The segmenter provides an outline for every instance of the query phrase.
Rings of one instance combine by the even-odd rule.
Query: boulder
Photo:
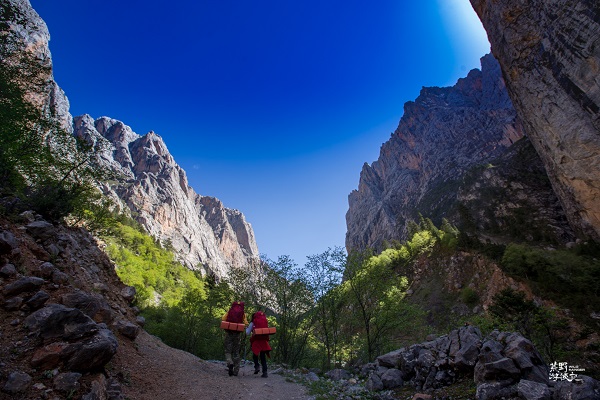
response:
[[[44,291],[42,290],[33,295],[30,299],[25,302],[26,306],[31,310],[36,310],[40,308],[50,299],[50,295]]]
[[[36,277],[23,277],[5,286],[3,290],[3,294],[5,297],[9,297],[17,295],[28,292],[36,291],[45,283],[44,279]]]
[[[392,368],[397,368],[400,364],[400,359],[403,358],[403,353],[405,352],[405,348],[401,348],[403,349],[396,350],[383,355],[376,358],[377,363],[381,366]]]
[[[55,269],[52,274],[52,282],[59,285],[68,283],[69,281],[69,275],[57,269]]]
[[[324,374],[330,379],[334,381],[345,380],[349,379],[351,378],[351,374],[347,371],[343,369],[333,369]]]
[[[104,375],[98,373],[98,377],[92,381],[91,386],[90,392],[83,396],[81,400],[103,400],[107,398],[106,387],[106,379]]]
[[[545,384],[527,380],[521,380],[517,386],[517,391],[520,397],[524,399],[531,400],[551,400],[551,393],[549,389]]]
[[[588,376],[583,375],[579,375],[577,381],[560,381],[555,384],[552,400],[561,400],[565,399],[576,400],[595,400],[600,399],[600,382]]]
[[[126,301],[130,304],[135,300],[136,292],[136,291],[135,287],[131,286],[127,286],[121,290],[121,295],[125,301]]]
[[[50,370],[56,368],[61,363],[62,359],[67,357],[71,347],[68,343],[62,342],[55,342],[37,349],[33,355],[32,359],[30,361],[30,365],[35,368],[42,370]]]
[[[483,383],[477,386],[476,393],[476,400],[492,400],[511,399],[515,399],[517,395],[517,391],[515,385],[514,386],[510,380],[508,381],[499,381],[489,382]]]
[[[109,362],[116,353],[118,346],[117,340],[110,330],[106,329],[101,329],[92,337],[80,343],[73,345],[73,353],[66,362],[66,367],[71,370],[80,372],[93,371],[102,368],[105,364]]]
[[[112,377],[107,380],[106,388],[107,394],[108,399],[113,400],[125,400],[125,398],[122,394],[121,384],[120,384],[119,380],[113,377]]]
[[[17,275],[17,271],[15,266],[12,264],[7,264],[0,268],[0,277],[9,278],[11,278]]]
[[[399,387],[403,385],[402,374],[400,370],[396,369],[388,369],[381,377],[381,381],[385,389],[391,389]]]
[[[35,238],[42,240],[46,240],[51,238],[56,235],[56,229],[52,224],[42,220],[43,221],[35,221],[30,223],[26,225],[26,229],[28,233]]]
[[[51,262],[44,262],[38,268],[40,276],[46,279],[51,279],[52,275],[56,268]]]
[[[80,386],[79,380],[82,376],[82,374],[74,372],[65,372],[57,375],[53,380],[53,384],[55,389],[60,392],[64,394],[69,394],[78,390],[79,390]]]
[[[24,298],[17,296],[9,299],[4,302],[3,307],[5,310],[10,311],[16,311],[20,309],[24,302]]]
[[[89,317],[84,314],[79,310],[74,308],[68,308],[62,305],[56,304],[51,304],[39,310],[38,310],[27,317],[24,322],[25,327],[32,331],[38,331],[39,335],[44,339],[48,339],[59,338],[65,340],[77,340],[95,333],[99,330],[98,325]]]
[[[479,351],[481,344],[482,336],[480,331],[477,327],[470,326],[459,329],[458,333],[460,345],[454,356],[454,365],[460,370],[471,370],[475,365],[478,359]]]
[[[505,357],[498,360],[486,363],[479,363],[480,368],[478,368],[475,378],[476,383],[480,383],[489,381],[510,380],[516,381],[520,376],[520,371],[515,364],[512,359]]]
[[[7,393],[14,395],[18,395],[20,393],[24,393],[29,387],[32,381],[32,377],[25,373],[16,371],[9,374],[7,381],[3,387],[2,390]]]
[[[549,381],[549,369],[545,364],[541,356],[534,346],[532,342],[525,338],[520,333],[513,333],[506,338],[506,345],[504,349],[504,354],[513,360],[522,373],[524,379],[547,384]]]
[[[0,234],[0,254],[10,254],[13,250],[18,248],[19,244],[15,236],[9,231],[2,231]]]
[[[127,338],[134,340],[137,336],[141,330],[140,326],[125,320],[120,320],[115,324],[117,331]]]
[[[114,318],[114,313],[103,296],[82,291],[75,291],[63,295],[61,299],[62,304],[70,308],[78,308],[85,314],[97,322],[101,322],[110,323]]]
[[[316,373],[312,372],[309,372],[305,375],[305,379],[309,382],[315,382],[319,380],[319,378]]]
[[[368,390],[373,391],[380,391],[384,389],[384,387],[383,383],[381,379],[376,373],[372,373],[368,379],[365,386]]]

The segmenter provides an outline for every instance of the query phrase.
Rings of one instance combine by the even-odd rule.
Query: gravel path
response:
[[[204,361],[186,352],[170,348],[158,339],[143,331],[135,340],[135,346],[125,346],[117,355],[130,369],[123,371],[124,379],[130,383],[121,387],[125,398],[133,400],[179,400],[230,399],[251,399],[255,398],[263,400],[274,399],[314,399],[307,395],[304,387],[298,384],[287,382],[285,377],[271,373],[267,379],[253,373],[253,366],[249,364],[241,368],[238,377],[229,377],[224,363]]]

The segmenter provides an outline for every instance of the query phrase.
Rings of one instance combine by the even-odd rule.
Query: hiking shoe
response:
[[[268,376],[267,372],[266,371],[262,373],[261,377],[263,378],[267,378]]]
[[[229,376],[232,376],[233,374],[233,364],[229,364],[228,366],[228,370]]]
[[[254,372],[254,374],[258,374],[260,371],[260,367],[255,367]]]

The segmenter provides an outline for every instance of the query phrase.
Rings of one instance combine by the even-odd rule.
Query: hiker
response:
[[[254,374],[258,374],[260,371],[259,362],[259,356],[262,367],[262,377],[266,378],[268,377],[267,370],[267,365],[266,356],[270,357],[271,348],[269,344],[269,334],[253,334],[250,339],[252,352],[253,352],[254,370]],[[265,313],[260,309],[252,315],[251,323],[246,332],[248,334],[258,328],[268,328],[268,322]]]
[[[224,342],[225,355],[228,368],[229,376],[237,376],[240,368],[240,345],[241,331],[225,330],[226,334]],[[244,303],[239,301],[234,301],[229,310],[222,318],[223,321],[238,323],[248,324],[244,311]]]

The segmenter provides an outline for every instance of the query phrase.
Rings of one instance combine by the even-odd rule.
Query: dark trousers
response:
[[[262,372],[265,373],[267,372],[267,368],[266,353],[265,351],[261,351],[260,354],[260,360],[262,367]],[[259,369],[259,356],[255,354],[253,354],[253,358],[255,370]]]

